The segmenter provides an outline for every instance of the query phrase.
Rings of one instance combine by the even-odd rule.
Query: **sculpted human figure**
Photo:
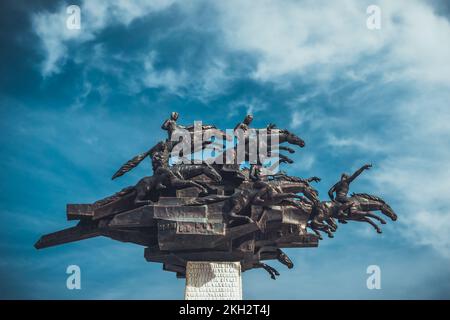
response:
[[[301,197],[293,193],[285,193],[279,185],[269,183],[268,176],[262,175],[262,166],[258,165],[251,165],[249,176],[250,179],[253,183],[253,187],[259,190],[256,194],[253,200],[253,204],[259,205],[263,205],[270,201],[281,202],[298,207],[300,205],[288,198],[297,198]]]
[[[373,166],[370,164],[366,164],[356,171],[350,176],[346,173],[342,173],[340,181],[330,188],[328,194],[331,200],[335,200],[341,203],[347,203],[349,200],[348,195],[350,183],[354,181],[363,171],[371,168]],[[336,198],[334,198],[334,193],[336,193]]]
[[[170,118],[166,120],[165,121],[162,125],[161,128],[164,130],[168,131],[168,139],[171,140],[172,134],[177,128],[183,129],[186,127],[177,124],[177,122],[179,115],[177,112],[172,112]]]
[[[363,171],[371,168],[373,166],[370,164],[365,164],[350,176],[345,173],[342,174],[339,182],[332,186],[328,192],[328,194],[331,200],[341,204],[338,209],[337,217],[340,223],[347,223],[345,219],[345,211],[348,210],[352,213],[355,213],[355,206],[353,202],[349,199],[348,195],[350,183],[354,181]],[[334,193],[336,193],[336,198],[334,198]]]
[[[373,166],[370,164],[365,164],[359,169],[350,176],[345,173],[342,174],[339,182],[332,186],[328,192],[328,194],[331,200],[334,200],[343,204],[347,203],[349,200],[348,195],[350,183],[354,181],[363,171],[371,168]],[[334,198],[334,193],[336,193],[336,198]]]
[[[239,123],[235,126],[234,131],[241,130],[245,132],[243,133],[247,133],[248,130],[250,125],[253,120],[253,115],[249,114],[248,114],[243,121]]]

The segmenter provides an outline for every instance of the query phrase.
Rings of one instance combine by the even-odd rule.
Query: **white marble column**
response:
[[[242,300],[242,288],[241,267],[240,262],[188,262],[186,268],[186,276],[185,299],[188,300]]]

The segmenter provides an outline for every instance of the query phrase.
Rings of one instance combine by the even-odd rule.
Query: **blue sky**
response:
[[[383,226],[383,235],[378,235],[367,225],[355,222],[340,226],[334,239],[324,239],[317,249],[286,250],[296,266],[290,271],[276,262],[269,263],[282,273],[275,282],[261,269],[244,273],[244,297],[248,299],[383,299],[450,299],[450,167],[450,110],[450,8],[447,1],[362,1],[358,0],[322,1],[116,1],[92,0],[78,2],[48,1],[3,1],[0,6],[0,65],[0,166],[0,298],[41,299],[182,299],[184,282],[143,259],[143,247],[97,238],[39,251],[32,246],[40,235],[70,226],[65,219],[65,204],[92,202],[135,182],[151,170],[145,163],[123,178],[111,182],[110,177],[124,161],[145,150],[165,136],[159,127],[172,110],[180,112],[180,123],[189,124],[196,120],[230,129],[249,112],[254,114],[254,127],[264,127],[269,121],[298,133],[306,142],[306,147],[294,154],[295,164],[283,168],[293,175],[305,177],[316,175],[323,179],[317,188],[324,200],[328,189],[344,171],[349,172],[370,161],[375,166],[352,185],[352,191],[381,195],[397,212],[400,220]],[[82,275],[82,290],[66,290],[66,267],[72,264],[80,265]],[[66,6],[77,3],[81,8],[81,30],[70,30],[65,27]],[[381,9],[381,30],[366,29],[366,7],[376,3]],[[374,264],[381,267],[381,290],[368,290],[366,268]]]

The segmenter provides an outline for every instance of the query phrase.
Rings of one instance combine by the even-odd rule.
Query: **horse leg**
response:
[[[323,238],[319,231],[312,227],[311,224],[307,223],[309,224],[307,225],[314,233],[315,234],[318,236],[319,240],[323,240]]]
[[[332,232],[330,230],[329,226],[325,225],[322,226],[324,227],[320,226],[319,226],[314,227],[318,230],[325,232],[329,238],[334,238],[334,236]],[[323,239],[321,238],[320,238],[321,240]]]
[[[190,187],[194,187],[201,190],[201,192],[200,193],[204,195],[208,194],[208,193],[207,189],[196,182],[188,180],[182,180],[177,178],[171,180],[171,185],[176,189],[180,189]]]
[[[254,264],[255,269],[256,268],[262,268],[268,272],[273,280],[276,280],[276,276],[278,276],[280,275],[278,271],[272,267],[266,264],[261,262],[258,262]]]
[[[282,154],[280,154],[278,155],[280,159],[280,163],[284,163],[282,162],[292,164],[294,161],[288,157]]]
[[[316,220],[313,220],[311,224],[314,227],[318,229],[326,229],[327,227],[327,225],[323,223]]]
[[[377,233],[381,234],[382,232],[381,228],[370,219],[366,217],[362,217],[364,218],[361,218],[361,220],[368,223],[374,227],[376,229]]]
[[[357,213],[359,214],[355,214],[352,218],[353,218],[352,220],[360,221],[369,223],[369,224],[373,226],[376,231],[381,234],[382,232],[382,231],[379,226],[370,219],[371,218],[366,217],[366,214],[364,213]]]
[[[386,215],[390,217],[390,215],[384,212],[383,212],[384,204],[372,204],[368,206],[362,206],[356,207],[352,210],[351,208],[351,214],[355,215],[359,215],[367,218],[368,217],[378,220],[381,224],[386,224],[386,221],[369,210],[379,210],[381,211]],[[378,228],[377,231],[379,234],[382,231],[378,232]]]
[[[332,232],[330,231],[330,227],[327,225],[316,220],[315,221],[313,220],[311,224],[313,227],[314,228],[315,228],[326,233],[327,233],[328,237],[330,238],[334,238],[334,236]]]
[[[293,153],[295,153],[295,150],[289,147],[285,146],[279,146],[278,148],[279,150],[283,150],[287,151],[292,154]]]
[[[217,191],[217,189],[215,189],[209,186],[209,184],[201,181],[196,181],[196,183],[200,184],[202,186],[207,189],[207,193],[210,194],[211,194]]]
[[[337,225],[333,217],[329,217],[331,218],[326,219],[326,221],[330,226],[333,232],[335,232],[336,231],[338,226]]]
[[[382,224],[386,224],[386,221],[380,217],[370,212],[368,212],[364,214],[366,215],[364,216],[372,218],[379,221]]]
[[[330,230],[328,226],[326,227],[321,231],[325,231],[323,232],[327,233],[328,237],[330,238],[334,238],[334,236],[332,232]]]
[[[323,240],[323,238],[319,231],[315,229],[310,229],[318,236],[319,240]]]

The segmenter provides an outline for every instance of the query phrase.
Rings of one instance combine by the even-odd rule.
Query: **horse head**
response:
[[[222,177],[216,169],[210,164],[206,162],[204,165],[206,166],[206,170],[208,171],[208,176],[212,178],[215,182],[219,182],[222,181]]]
[[[293,133],[292,133],[286,129],[280,129],[279,131],[280,139],[280,143],[284,141],[290,143],[288,144],[296,145],[302,148],[305,146],[305,141],[298,136]]]
[[[362,193],[354,193],[351,197],[352,201],[356,203],[356,205],[361,207],[363,211],[375,210],[379,210],[393,221],[397,221],[397,215],[394,211],[384,200],[379,197],[373,195]]]

